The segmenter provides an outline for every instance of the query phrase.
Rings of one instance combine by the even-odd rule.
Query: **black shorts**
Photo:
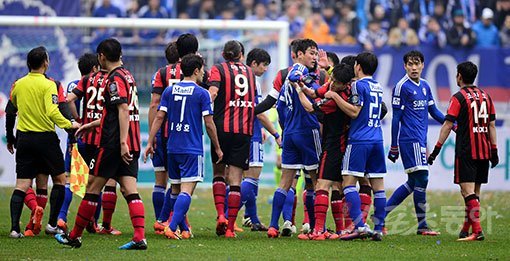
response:
[[[64,157],[60,145],[60,140],[55,132],[25,132],[17,131],[17,138],[16,167],[17,179],[31,179],[35,178],[37,174],[45,174],[53,176],[63,174],[65,171]]]
[[[243,134],[226,133],[221,131],[217,132],[221,149],[223,153],[223,159],[221,163],[238,167],[248,171],[249,167],[250,146],[251,140],[251,136]],[[211,142],[211,154],[212,162],[216,164],[218,157],[215,151],[213,144]]]
[[[343,153],[341,153],[340,146],[337,147],[325,148],[321,154],[319,166],[318,179],[322,179],[337,182],[342,182],[342,175],[341,173],[342,169],[342,165]]]
[[[102,178],[108,179],[112,178],[118,180],[119,177],[124,176],[129,176],[137,178],[138,174],[138,160],[141,152],[131,152],[133,159],[128,165],[122,160],[119,149],[101,148],[97,149],[93,159],[89,165],[90,173],[95,176],[104,177]]]
[[[459,157],[455,156],[454,179],[454,183],[456,184],[468,182],[472,182],[477,183],[484,184],[488,182],[489,164],[489,160],[475,160],[463,157]]]
[[[95,145],[87,144],[83,144],[83,146],[78,146],[79,152],[82,157],[88,166],[90,164],[96,153],[96,150],[98,150],[98,147]]]

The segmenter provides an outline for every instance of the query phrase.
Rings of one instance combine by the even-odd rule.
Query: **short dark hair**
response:
[[[166,46],[165,51],[165,56],[167,60],[168,64],[173,64],[178,62],[180,57],[179,56],[179,55],[176,42],[174,41],[175,42],[171,42]]]
[[[332,52],[326,52],[327,56],[327,58],[331,60],[333,62],[333,66],[339,65],[340,61],[336,53]]]
[[[291,41],[290,46],[291,52],[297,55],[297,46],[300,41],[302,40],[300,39],[295,39]]]
[[[416,50],[414,50],[407,52],[403,57],[404,64],[405,64],[411,60],[415,60],[417,57],[421,63],[424,63],[425,59],[424,60],[424,55],[420,52]]]
[[[238,41],[238,42],[241,47],[241,53],[244,57],[245,53],[245,48],[242,42]]]
[[[466,61],[461,63],[457,65],[457,73],[461,75],[463,83],[468,84],[473,84],[478,73],[478,69],[476,65],[470,61]]]
[[[334,66],[332,73],[333,78],[337,81],[345,84],[348,83],[355,77],[353,67],[348,64],[342,63],[341,63]]]
[[[194,74],[195,69],[199,69],[203,67],[204,63],[204,62],[203,58],[196,54],[188,54],[181,58],[181,69],[184,76],[184,77],[188,77]]]
[[[368,52],[364,52],[359,54],[356,56],[356,63],[360,65],[362,70],[364,74],[369,75],[373,75],[375,72],[378,66],[378,61],[376,55],[372,53]]]
[[[341,63],[347,64],[353,67],[354,67],[354,65],[356,60],[356,56],[354,55],[349,55],[344,57],[343,57],[341,61]]]
[[[97,54],[101,54],[105,55],[107,60],[111,62],[115,62],[119,61],[122,54],[122,49],[121,45],[119,41],[113,38],[109,38],[100,42],[100,44],[98,45],[96,50]]]
[[[248,54],[246,59],[246,63],[248,66],[252,66],[251,65],[254,60],[256,64],[267,63],[265,64],[270,64],[271,62],[271,58],[268,52],[260,48],[253,48]]]
[[[41,68],[44,63],[44,62],[48,60],[48,55],[47,50],[44,46],[40,46],[35,48],[31,49],[27,55],[27,65],[30,71],[31,70],[36,70],[40,68]]]
[[[181,58],[188,54],[193,54],[197,52],[198,50],[198,41],[196,37],[192,34],[188,33],[184,33],[186,34],[181,34],[178,38],[176,42],[177,48],[179,55]]]
[[[296,54],[300,51],[303,53],[305,53],[308,48],[313,48],[314,46],[317,50],[318,49],[318,45],[317,44],[314,40],[310,39],[302,39],[296,43]]]
[[[92,72],[94,66],[98,66],[99,65],[98,60],[96,55],[92,53],[85,53],[79,58],[78,63],[78,67],[82,76],[89,74]]]
[[[223,49],[223,56],[225,60],[230,61],[238,61],[242,53],[242,49],[241,45],[238,41],[234,40],[229,40],[231,41],[226,42]]]

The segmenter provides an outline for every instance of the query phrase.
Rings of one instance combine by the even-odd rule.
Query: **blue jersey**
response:
[[[72,93],[73,89],[75,89],[76,88],[78,83],[81,80],[74,80],[69,83],[67,87],[67,95],[71,93]],[[75,104],[78,115],[80,114],[80,102],[81,102],[78,98],[76,101],[75,99]]]
[[[283,95],[284,99],[285,110],[284,133],[287,134],[307,131],[311,129],[319,129],[319,124],[317,116],[306,111],[299,100],[299,96],[295,88],[291,84],[291,82],[296,82],[303,75],[309,74],[306,66],[297,63],[294,64],[285,81],[280,95]],[[310,100],[313,104],[313,100]]]
[[[203,154],[203,139],[202,116],[213,115],[212,104],[209,92],[195,83],[188,81],[182,81],[172,86],[166,87],[162,95],[159,110],[167,112],[168,126],[168,135],[167,152],[177,154]]]
[[[353,104],[361,107],[361,110],[357,118],[351,120],[351,125],[349,131],[348,144],[362,143],[382,142],[382,131],[380,121],[382,97],[383,95],[383,90],[381,85],[371,77],[365,77],[354,82],[352,86]]]
[[[262,141],[262,125],[256,116],[254,119],[254,124],[253,135],[251,139],[253,141],[263,142]],[[257,81],[256,86],[256,94],[255,101],[256,105],[260,103],[262,100],[262,98],[260,85]]]
[[[407,74],[397,83],[393,91],[392,100],[393,110],[402,110],[402,116],[400,122],[400,128],[399,141],[408,142],[420,142],[425,145],[427,140],[428,120],[429,106],[433,106],[435,103],[428,82],[421,78],[418,84],[409,78]]]

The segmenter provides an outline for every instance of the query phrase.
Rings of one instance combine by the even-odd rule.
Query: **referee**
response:
[[[6,121],[7,147],[10,153],[14,155],[14,148],[17,148],[16,159],[16,171],[17,175],[16,186],[13,192],[10,203],[11,219],[11,238],[19,238],[24,236],[20,232],[19,222],[22,211],[25,194],[38,173],[45,173],[52,176],[53,186],[50,198],[51,209],[50,220],[54,213],[58,214],[62,204],[65,192],[64,188],[65,180],[63,155],[60,146],[60,142],[55,132],[55,124],[59,127],[65,129],[78,128],[79,124],[66,119],[59,110],[57,89],[54,81],[46,78],[45,73],[49,66],[49,58],[46,49],[41,46],[31,50],[27,56],[27,65],[30,71],[27,75],[17,80],[13,85],[11,90],[10,99],[6,108]],[[18,113],[17,137],[14,136],[13,130],[16,119]]]

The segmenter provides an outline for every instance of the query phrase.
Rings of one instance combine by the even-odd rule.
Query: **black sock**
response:
[[[19,233],[20,233],[20,225],[19,225],[23,207],[23,204],[26,193],[20,190],[15,189],[11,197],[10,207],[11,219],[11,231],[13,230]]]
[[[56,228],[58,216],[64,200],[65,196],[65,186],[63,185],[53,185],[53,187],[51,191],[50,200],[50,212],[48,224]]]

